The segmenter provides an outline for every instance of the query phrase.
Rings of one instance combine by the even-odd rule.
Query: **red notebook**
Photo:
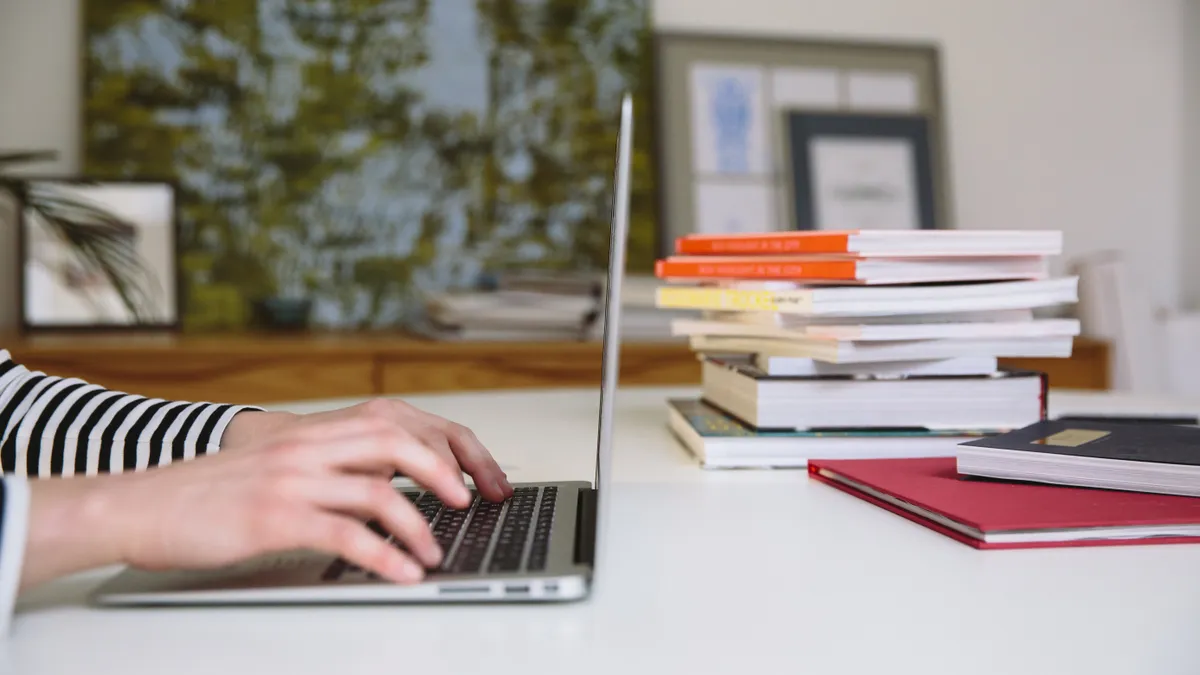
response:
[[[961,477],[957,474],[955,457],[941,458],[809,461],[809,476],[971,546],[983,549],[1149,544],[1200,543],[1200,498],[1031,484],[1009,483]]]

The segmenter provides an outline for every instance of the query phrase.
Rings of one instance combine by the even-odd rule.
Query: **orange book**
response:
[[[656,275],[661,278],[721,278],[795,280],[823,280],[856,281],[858,261],[852,260],[809,259],[793,256],[781,257],[672,257],[656,262]]]
[[[825,230],[821,231],[788,231],[732,234],[693,234],[678,238],[675,243],[675,253],[682,255],[726,255],[847,254],[863,257],[954,257],[1059,255],[1062,250],[1062,233],[1058,231],[964,230]]]
[[[956,282],[1045,278],[1048,273],[1047,259],[1043,256],[965,257],[931,258],[904,257],[890,258],[864,258],[851,255],[793,255],[747,256],[675,256],[656,261],[655,273],[659,278],[682,280],[742,280],[791,281],[807,283],[839,283],[878,284]]]
[[[806,232],[790,232],[732,235],[695,235],[676,239],[676,252],[680,254],[700,255],[727,254],[808,253],[828,254],[833,253],[851,253],[850,238],[852,233],[827,231],[821,232],[804,231]]]

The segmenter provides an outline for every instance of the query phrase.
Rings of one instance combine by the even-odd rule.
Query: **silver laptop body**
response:
[[[101,606],[148,605],[453,602],[570,601],[588,597],[595,582],[595,562],[603,537],[602,487],[610,471],[614,401],[619,371],[619,322],[629,220],[631,151],[633,130],[631,98],[627,94],[622,101],[610,239],[610,256],[604,302],[603,360],[595,482],[518,483],[513,497],[498,505],[476,498],[472,506],[459,512],[442,506],[435,496],[418,488],[398,487],[424,514],[436,534],[451,542],[441,568],[430,572],[421,584],[404,586],[382,581],[333,556],[302,552],[268,556],[234,566],[205,571],[155,572],[126,569],[96,589],[91,601]]]

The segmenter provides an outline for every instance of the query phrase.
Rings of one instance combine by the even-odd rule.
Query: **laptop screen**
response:
[[[603,351],[602,362],[603,380],[600,395],[600,413],[595,486],[598,490],[607,479],[611,464],[614,402],[619,376],[621,291],[625,270],[625,257],[628,234],[630,199],[630,171],[632,144],[632,101],[627,93],[622,103],[613,196],[609,264],[601,320],[603,324]]]

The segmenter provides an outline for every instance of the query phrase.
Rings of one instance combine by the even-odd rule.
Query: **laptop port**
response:
[[[545,583],[543,587],[545,593],[549,594],[553,594],[558,592],[558,583]]]
[[[521,584],[517,585],[508,585],[504,588],[507,594],[528,594],[530,591],[530,586],[527,584]]]
[[[439,588],[439,593],[443,594],[476,593],[486,594],[489,590],[487,586],[445,586]]]

